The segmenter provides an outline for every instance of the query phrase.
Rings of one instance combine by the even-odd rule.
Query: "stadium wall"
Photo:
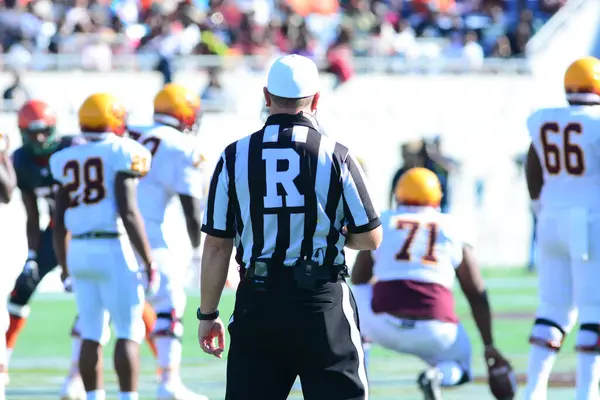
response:
[[[527,263],[532,225],[524,179],[513,158],[526,152],[528,140],[525,124],[526,117],[535,107],[562,104],[560,85],[552,85],[524,75],[490,75],[408,76],[366,75],[357,77],[335,91],[330,90],[331,82],[325,77],[321,105],[317,117],[326,132],[348,146],[365,161],[373,192],[378,206],[387,207],[390,179],[399,165],[399,147],[402,142],[440,134],[444,139],[444,151],[461,162],[460,170],[451,178],[451,207],[465,228],[465,235],[474,241],[481,264],[491,267],[523,266]],[[58,111],[60,132],[76,132],[76,109],[85,97],[95,91],[109,91],[122,98],[131,111],[131,120],[136,124],[150,119],[152,97],[161,85],[160,76],[149,72],[86,73],[82,72],[30,72],[22,79],[33,95],[54,104]],[[264,80],[263,73],[239,71],[223,73],[223,82],[235,103],[228,112],[205,114],[200,135],[209,163],[214,163],[222,149],[230,142],[261,127],[260,111],[263,103],[261,91]],[[169,211],[167,222],[171,243],[181,258],[181,262],[186,262],[189,249],[182,216],[176,204]],[[206,85],[206,76],[200,72],[181,72],[175,80],[199,91]],[[1,219],[14,218],[19,234],[11,234],[12,239],[24,232],[24,221],[20,205],[11,204],[2,211]],[[14,144],[19,144],[15,115],[1,113],[0,128],[9,133]],[[10,75],[0,73],[0,88],[8,86]],[[54,290],[57,286],[54,276],[44,287]],[[483,189],[483,195],[477,198],[476,186]]]

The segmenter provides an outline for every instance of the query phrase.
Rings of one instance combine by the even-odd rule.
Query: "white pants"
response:
[[[569,331],[575,321],[578,309],[580,323],[600,323],[600,293],[597,282],[600,271],[600,213],[590,213],[584,209],[543,209],[538,219],[537,234],[539,293],[540,301],[537,316],[551,320]]]
[[[184,280],[187,269],[187,264],[185,265],[179,260],[174,255],[169,249],[165,248],[152,249],[153,260],[156,262],[160,272],[160,285],[157,293],[148,300],[157,314],[163,313],[174,314],[178,318],[182,318],[186,305],[186,298],[184,284]],[[155,331],[167,329],[173,323],[162,318],[158,318],[155,327]]]
[[[134,253],[126,235],[119,239],[76,239],[70,241],[67,257],[67,263],[69,270],[75,281],[74,289],[79,315],[79,325],[82,338],[94,341],[101,342],[107,323],[106,311],[108,311],[117,338],[142,342],[145,332],[142,316],[144,301],[144,293],[138,267]]]
[[[442,362],[452,361],[458,363],[465,371],[470,373],[471,361],[471,345],[467,334],[462,324],[458,324],[433,320],[416,321],[412,320],[403,320],[385,313],[377,314],[373,313],[371,306],[372,294],[372,285],[359,285],[352,288],[358,308],[361,332],[365,336],[372,341],[386,348],[402,353],[415,355],[431,366],[435,366]]]

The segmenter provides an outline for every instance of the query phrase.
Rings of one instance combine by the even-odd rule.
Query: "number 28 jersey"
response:
[[[382,243],[378,249],[373,252],[374,264],[373,271],[379,282],[407,280],[437,284],[451,289],[455,279],[455,270],[462,261],[462,250],[465,243],[458,234],[456,225],[453,225],[451,217],[441,213],[432,207],[400,207],[396,210],[384,212],[381,217],[382,225],[384,230]]]
[[[544,183],[540,199],[544,207],[552,206],[557,207],[581,206],[597,209],[600,205],[600,106],[571,106],[556,108],[544,108],[533,113],[528,119],[527,123],[532,142],[540,161],[544,175]]]
[[[49,162],[52,175],[69,194],[69,205],[65,213],[65,226],[74,235],[100,231],[105,232],[116,232],[123,233],[124,229],[118,212],[114,187],[117,173],[124,172],[138,176],[144,176],[150,168],[151,154],[145,147],[131,139],[107,133],[98,136],[100,140],[86,142],[82,144],[64,149],[52,155]]]

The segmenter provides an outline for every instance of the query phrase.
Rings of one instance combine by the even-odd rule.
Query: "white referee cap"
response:
[[[274,62],[270,69],[268,74],[267,87],[268,92],[276,96],[293,99],[298,98],[302,98],[315,95],[319,90],[319,75],[317,66],[312,60],[306,57],[294,54],[281,57]]]

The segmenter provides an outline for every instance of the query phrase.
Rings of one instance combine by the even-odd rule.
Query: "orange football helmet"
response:
[[[578,59],[571,64],[566,70],[564,78],[564,87],[567,98],[570,101],[589,103],[600,103],[600,60],[591,56]]]
[[[21,133],[24,146],[36,155],[41,155],[48,154],[56,149],[60,141],[56,132],[56,115],[47,103],[40,100],[30,100],[24,104],[18,112],[18,126]]]
[[[428,169],[424,168],[411,168],[401,176],[395,188],[395,194],[398,204],[414,206],[430,206],[435,207],[439,206],[443,195],[441,185],[436,175]]]
[[[111,132],[121,137],[125,133],[127,113],[125,108],[113,95],[106,93],[97,93],[88,97],[81,106],[78,113],[80,129],[84,132],[95,132],[99,133],[106,132]]]
[[[198,127],[201,114],[200,100],[199,96],[179,84],[171,83],[163,87],[154,98],[154,119],[158,122],[171,126],[185,133],[195,133]]]

